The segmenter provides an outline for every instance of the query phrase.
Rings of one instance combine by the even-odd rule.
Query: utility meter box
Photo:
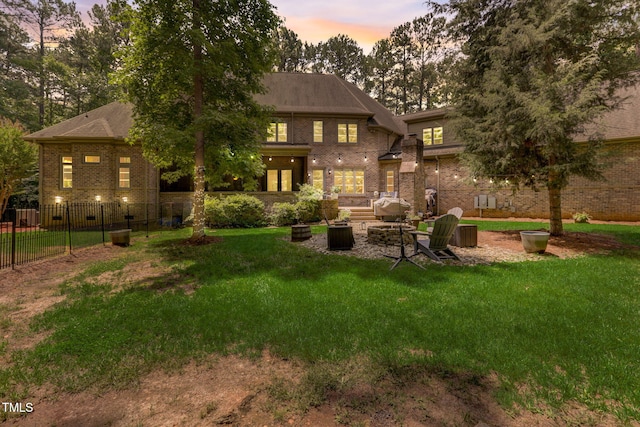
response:
[[[479,195],[474,197],[474,209],[496,209],[496,198],[493,196],[483,195]]]

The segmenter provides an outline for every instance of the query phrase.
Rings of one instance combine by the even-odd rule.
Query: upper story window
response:
[[[72,178],[73,173],[72,156],[64,156],[61,158],[62,168],[62,188],[68,189],[72,188],[73,181]]]
[[[277,122],[271,122],[268,129],[267,142],[287,142],[287,123]]]
[[[342,123],[338,125],[338,143],[356,143],[358,140],[358,132],[357,124],[350,124]]]
[[[436,145],[443,144],[443,127],[436,127],[432,128],[427,128],[423,129],[423,140],[425,145]]]
[[[314,121],[313,124],[313,142],[318,143],[324,142],[323,141],[323,121]]]
[[[97,164],[101,162],[101,157],[98,155],[84,155],[84,163],[88,163]]]

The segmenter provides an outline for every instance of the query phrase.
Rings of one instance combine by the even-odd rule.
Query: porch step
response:
[[[370,221],[375,221],[376,219],[373,208],[369,207],[348,207],[340,207],[340,209],[349,209],[351,212],[350,220],[353,222]]]

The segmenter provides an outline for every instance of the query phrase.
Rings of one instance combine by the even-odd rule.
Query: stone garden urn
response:
[[[524,249],[527,253],[537,253],[541,254],[545,252],[550,235],[550,232],[540,231],[521,231],[520,233],[522,242]]]

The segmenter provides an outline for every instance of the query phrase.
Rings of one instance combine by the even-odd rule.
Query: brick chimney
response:
[[[424,171],[423,152],[424,144],[422,140],[418,140],[416,134],[410,134],[407,139],[404,139],[401,144],[402,156],[402,162],[400,167],[399,186],[399,196],[411,204],[411,214],[415,215],[419,212],[426,212],[425,187]]]

